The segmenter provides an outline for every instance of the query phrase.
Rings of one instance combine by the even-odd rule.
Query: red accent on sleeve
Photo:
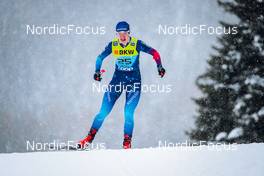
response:
[[[150,52],[153,57],[153,58],[159,66],[161,63],[161,61],[159,53],[154,49],[152,49],[151,52]]]

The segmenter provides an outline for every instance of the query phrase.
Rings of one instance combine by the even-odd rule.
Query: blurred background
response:
[[[199,35],[167,35],[159,34],[158,25],[182,26],[186,24],[193,26],[198,25],[219,26],[219,21],[223,20],[230,23],[238,21],[237,17],[225,12],[216,2],[211,0],[195,1],[191,0],[143,1],[136,0],[126,1],[119,0],[111,1],[96,0],[58,1],[52,0],[48,1],[32,0],[1,0],[0,5],[0,97],[0,152],[26,152],[26,141],[48,142],[55,140],[78,140],[84,137],[87,133],[94,117],[100,109],[103,93],[92,92],[93,76],[96,57],[115,36],[115,26],[118,21],[125,20],[130,24],[132,36],[142,40],[160,52],[163,64],[167,71],[165,78],[161,80],[157,73],[156,65],[151,56],[141,52],[140,65],[143,84],[172,84],[172,93],[143,93],[135,114],[135,125],[133,143],[133,148],[156,147],[159,141],[166,141],[175,143],[189,140],[189,136],[184,133],[194,127],[195,117],[197,108],[192,98],[202,95],[195,83],[197,77],[206,71],[207,61],[210,55],[215,52],[211,46],[216,44],[218,35],[210,35],[206,33]],[[125,98],[123,94],[106,120],[96,138],[94,142],[105,142],[108,148],[121,148],[123,137],[123,113]],[[73,24],[79,26],[105,26],[105,35],[27,35],[26,26],[32,24],[40,26],[63,25]],[[107,84],[111,79],[114,69],[114,59],[110,56],[103,62],[103,67],[106,71],[103,77],[102,84]]]

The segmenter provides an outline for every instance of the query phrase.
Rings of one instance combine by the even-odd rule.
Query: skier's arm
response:
[[[103,52],[99,55],[97,56],[96,61],[95,68],[95,72],[98,72],[96,73],[100,72],[100,71],[102,64],[103,60],[110,54],[111,54],[112,50],[112,42],[110,42],[105,48]]]
[[[157,65],[158,71],[160,76],[163,77],[165,73],[165,70],[162,65],[160,56],[158,52],[158,51],[151,47],[147,45],[143,42],[140,40],[138,40],[137,49],[138,51],[142,51],[149,54],[153,56],[153,58],[155,61]]]

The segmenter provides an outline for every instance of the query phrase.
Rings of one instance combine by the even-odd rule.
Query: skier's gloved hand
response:
[[[102,72],[99,71],[95,72],[94,76],[94,80],[99,81],[103,80],[102,79],[101,77],[101,73]]]
[[[165,70],[162,66],[158,66],[158,72],[161,77],[162,78],[165,74],[166,71]]]

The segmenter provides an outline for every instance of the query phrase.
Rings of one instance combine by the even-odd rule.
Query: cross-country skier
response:
[[[95,136],[102,124],[105,119],[112,109],[116,101],[120,96],[123,91],[126,92],[126,99],[124,115],[125,116],[124,131],[124,135],[123,148],[127,149],[131,148],[131,142],[134,125],[134,112],[140,98],[141,88],[141,77],[139,67],[139,56],[141,51],[152,55],[157,65],[158,73],[162,78],[165,74],[165,70],[162,65],[159,53],[154,49],[148,46],[140,40],[130,36],[130,28],[128,23],[124,21],[120,21],[116,26],[117,38],[115,38],[108,44],[103,52],[97,57],[96,62],[94,78],[97,81],[101,81],[101,71],[100,71],[103,60],[111,53],[115,59],[115,71],[113,77],[108,86],[108,88],[104,94],[102,104],[99,113],[95,117],[92,125],[90,130],[88,134],[83,140],[79,141],[78,148],[84,148],[88,144],[92,142]],[[121,88],[116,85],[121,85]]]

